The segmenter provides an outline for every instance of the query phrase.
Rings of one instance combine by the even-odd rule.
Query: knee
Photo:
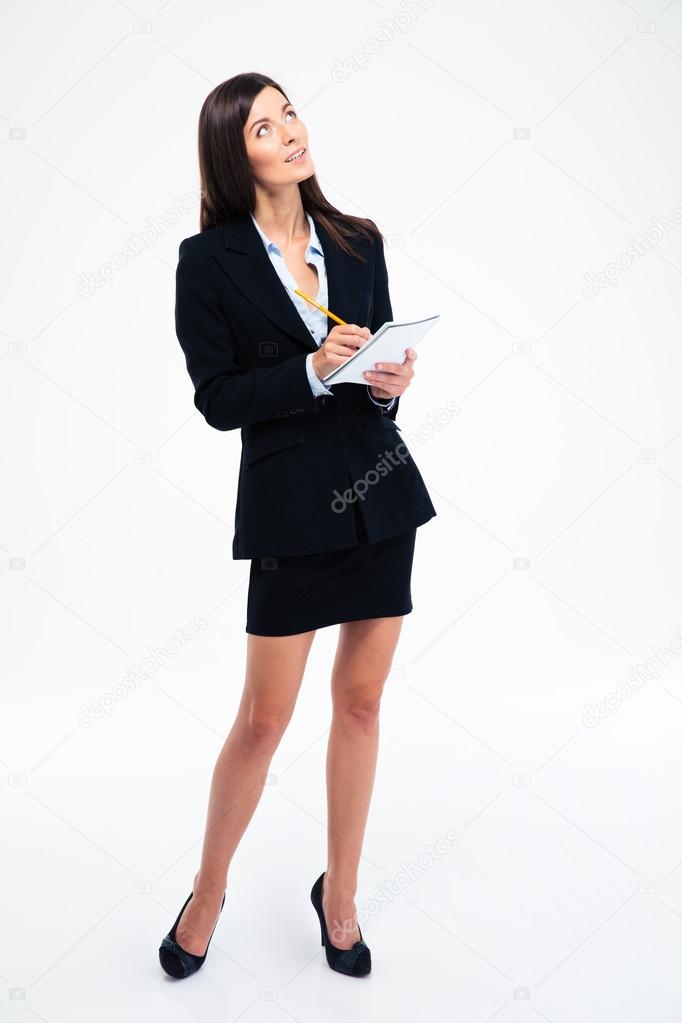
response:
[[[244,713],[241,726],[241,745],[249,752],[274,750],[278,744],[287,726],[289,715],[279,711],[263,707],[253,706]]]
[[[336,701],[334,711],[336,716],[344,719],[346,723],[352,727],[362,729],[370,729],[375,726],[379,718],[381,699],[381,690],[375,686],[359,692],[346,694]]]

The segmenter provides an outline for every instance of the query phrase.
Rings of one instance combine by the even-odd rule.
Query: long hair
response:
[[[256,193],[244,139],[243,129],[255,98],[265,86],[273,86],[288,101],[286,94],[278,83],[260,73],[241,73],[216,86],[205,99],[200,112],[198,130],[198,151],[201,187],[200,214],[200,232],[217,226],[232,216],[247,217],[255,211]],[[322,224],[336,245],[352,256],[362,259],[347,240],[359,236],[383,240],[383,236],[372,220],[341,213],[323,195],[315,174],[299,183],[303,208]]]

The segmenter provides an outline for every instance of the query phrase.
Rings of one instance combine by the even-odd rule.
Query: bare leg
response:
[[[331,942],[338,948],[350,948],[360,937],[356,918],[355,897],[359,862],[374,781],[378,751],[380,700],[402,626],[403,615],[342,623],[332,676],[333,716],[328,745],[327,764],[328,824],[328,863],[323,886],[323,909]]]
[[[203,955],[219,913],[231,859],[261,797],[270,763],[293,712],[315,631],[292,636],[270,637],[247,634],[247,657],[245,685],[235,721],[216,762],[212,779],[200,868],[194,879],[194,894],[180,920],[176,934],[177,941],[187,951],[196,955]]]

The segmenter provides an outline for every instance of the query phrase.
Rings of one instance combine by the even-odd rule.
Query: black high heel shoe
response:
[[[200,969],[206,958],[212,937],[225,901],[225,893],[223,897],[220,910],[203,955],[195,955],[182,948],[175,940],[177,927],[185,908],[195,893],[192,891],[183,906],[172,928],[163,939],[159,949],[159,959],[162,967],[166,973],[177,979],[185,978]]]
[[[371,955],[369,947],[364,943],[359,925],[360,940],[355,942],[350,949],[339,949],[330,942],[322,905],[322,894],[325,872],[323,872],[315,883],[311,891],[311,900],[319,918],[321,929],[321,943],[325,948],[327,962],[332,969],[350,976],[363,976],[369,974],[371,970]]]

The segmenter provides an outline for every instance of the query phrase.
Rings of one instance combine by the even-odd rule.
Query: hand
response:
[[[369,328],[351,324],[342,324],[334,327],[312,358],[312,365],[315,373],[320,380],[344,363],[368,340],[371,335]]]
[[[386,399],[402,395],[410,383],[414,374],[413,364],[417,357],[415,350],[408,348],[406,352],[406,359],[401,363],[387,363],[375,364],[375,369],[363,371],[367,382],[371,384],[370,391],[372,396],[378,399]]]

